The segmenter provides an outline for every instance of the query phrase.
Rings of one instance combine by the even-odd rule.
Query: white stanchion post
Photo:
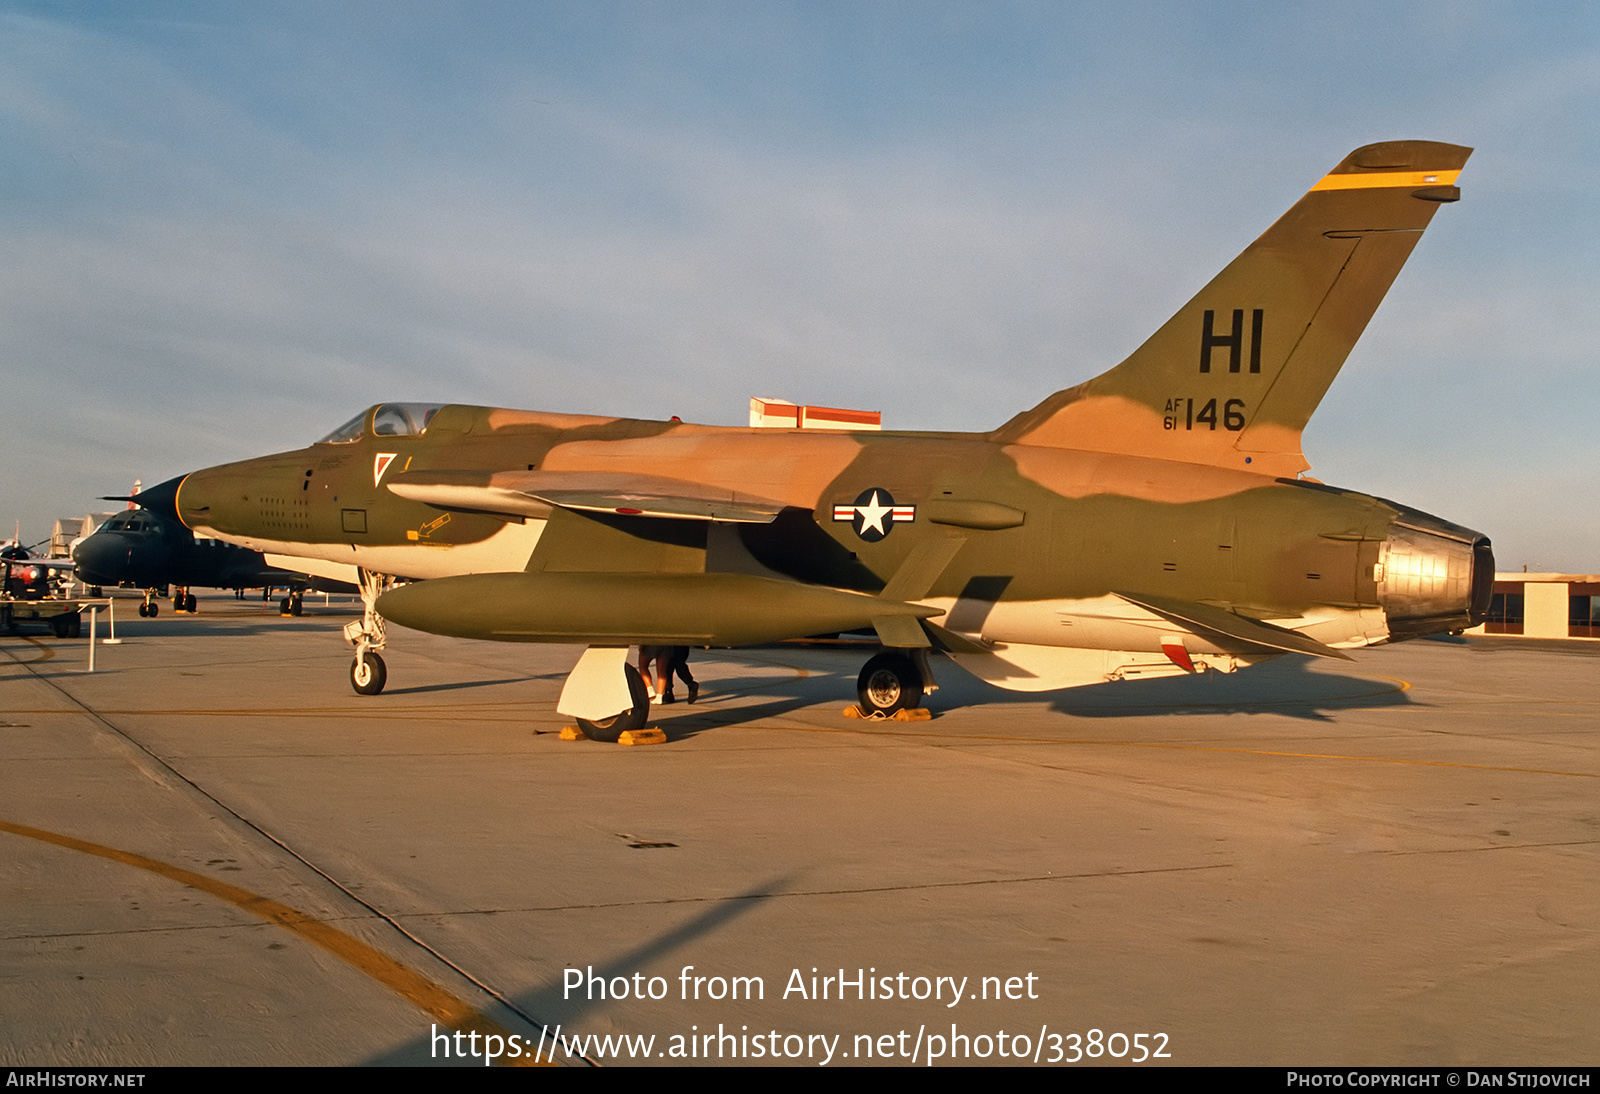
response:
[[[101,644],[120,644],[120,639],[116,638],[115,633],[114,606],[114,600],[108,597],[107,600],[109,637],[101,642]]]

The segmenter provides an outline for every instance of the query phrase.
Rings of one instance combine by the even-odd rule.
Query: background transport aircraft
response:
[[[1003,688],[1037,692],[1110,680],[1237,669],[1287,652],[1348,659],[1345,649],[1464,628],[1481,620],[1492,588],[1494,565],[1487,537],[1407,507],[1307,479],[1300,433],[1437,209],[1459,197],[1456,181],[1470,148],[1400,140],[1353,151],[1124,362],[983,434],[729,428],[452,405],[380,404],[306,449],[198,471],[144,493],[201,534],[300,559],[308,571],[360,581],[366,616],[345,631],[356,650],[351,683],[364,694],[383,688],[384,620],[436,633],[495,640],[588,644],[557,705],[602,740],[644,722],[643,686],[626,661],[627,644],[738,646],[833,631],[871,629],[885,647],[861,670],[857,692],[863,712],[885,714],[916,705],[934,686],[932,652]]]
[[[138,614],[151,617],[159,613],[158,593],[164,597],[172,587],[174,610],[194,612],[197,607],[194,587],[228,588],[237,591],[252,588],[282,588],[290,592],[279,607],[287,614],[300,614],[302,595],[309,582],[305,574],[268,565],[260,552],[212,539],[197,539],[191,530],[172,517],[141,507],[110,516],[95,532],[77,542],[71,550],[78,580],[89,586],[123,586],[146,590]],[[354,592],[354,585],[341,585],[326,591]],[[145,495],[135,494],[130,499],[141,504]]]

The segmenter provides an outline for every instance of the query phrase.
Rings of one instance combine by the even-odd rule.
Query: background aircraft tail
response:
[[[1372,144],[1352,152],[1124,362],[1090,381],[1058,393],[1007,423],[991,436],[1002,442],[1142,455],[1292,477],[1309,467],[1300,448],[1301,432],[1440,204],[1459,199],[1456,179],[1472,149],[1437,142],[1403,141]]]

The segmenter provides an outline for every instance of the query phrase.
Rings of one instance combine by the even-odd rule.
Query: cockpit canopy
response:
[[[370,420],[372,434],[376,436],[411,436],[423,433],[432,417],[444,404],[422,403],[385,403],[369,409],[314,443],[353,443],[361,438]]]
[[[100,525],[101,529],[116,531],[139,531],[156,530],[159,526],[155,518],[143,510],[135,509],[116,514]]]

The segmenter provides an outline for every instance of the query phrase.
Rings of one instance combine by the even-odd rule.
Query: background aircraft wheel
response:
[[[293,597],[288,601],[290,613],[295,616],[299,616],[303,614],[303,603],[301,599],[297,597]]]
[[[138,609],[138,613],[140,617],[146,617],[150,614],[148,605],[141,603]]]
[[[858,697],[861,710],[867,714],[880,713],[886,715],[919,706],[923,695],[922,677],[911,659],[901,654],[885,652],[869,660],[858,677]]]
[[[360,695],[376,695],[382,691],[386,683],[386,666],[379,655],[370,651],[363,656],[359,656],[351,663],[351,681],[353,689]]]
[[[592,721],[580,718],[576,719],[579,727],[590,740],[607,743],[616,743],[622,732],[643,728],[650,712],[649,694],[642,677],[632,664],[624,664],[624,670],[633,704],[633,708],[606,719]]]
[[[186,610],[190,613],[196,613],[198,609],[196,594],[190,593],[186,597]]]
[[[281,616],[288,616],[292,614],[290,598],[285,597],[280,602],[279,608]]]
[[[153,618],[159,615],[159,604],[153,601],[148,605],[148,616]]]

